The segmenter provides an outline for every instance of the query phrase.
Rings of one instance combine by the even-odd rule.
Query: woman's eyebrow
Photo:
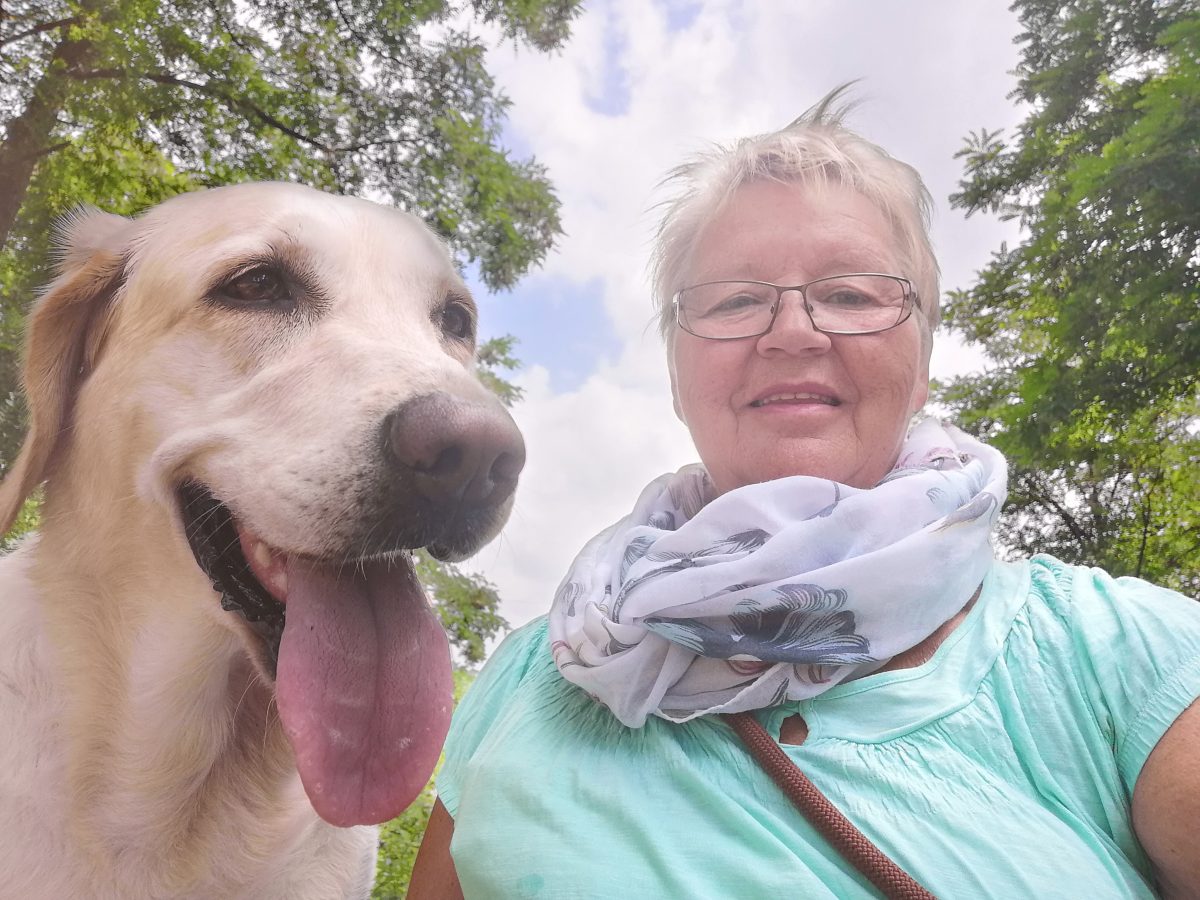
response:
[[[862,272],[883,272],[888,275],[887,269],[895,266],[895,260],[891,255],[877,251],[871,248],[856,248],[848,252],[843,252],[826,257],[821,262],[820,268],[831,274]]]
[[[805,281],[833,275],[877,272],[884,274],[904,274],[899,272],[889,271],[897,268],[895,259],[886,254],[869,251],[841,254],[830,257],[822,257],[815,266],[810,267],[805,277]],[[761,265],[746,260],[733,266],[706,273],[705,277],[695,280],[744,280],[759,281],[764,280]]]

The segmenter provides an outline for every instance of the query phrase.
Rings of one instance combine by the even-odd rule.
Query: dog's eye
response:
[[[457,339],[466,341],[474,339],[475,327],[475,317],[470,307],[458,300],[450,298],[442,308],[440,315],[442,329],[445,334]]]
[[[282,274],[272,266],[260,265],[245,271],[222,284],[219,291],[223,298],[242,305],[267,306],[279,306],[291,304],[292,299],[289,293],[288,286]]]

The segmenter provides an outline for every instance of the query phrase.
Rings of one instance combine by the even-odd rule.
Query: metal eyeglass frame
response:
[[[783,295],[788,292],[798,292],[802,300],[802,306],[814,330],[825,334],[854,335],[877,334],[896,328],[910,318],[914,309],[920,307],[920,300],[910,280],[906,277],[874,272],[860,272],[821,277],[799,285],[785,286],[749,279],[722,279],[689,285],[677,291],[672,298],[672,305],[675,321],[682,330],[699,338],[718,341],[739,340],[763,336],[771,331],[782,306]],[[807,297],[806,289],[815,284],[823,282],[861,276],[883,277],[900,283],[904,290],[902,313],[897,321],[885,327],[862,331],[845,331],[822,328],[816,325]],[[772,288],[776,293],[776,299],[772,306],[770,319],[765,328],[760,331],[734,336],[714,336],[699,334],[686,326],[682,319],[679,298],[684,291],[715,284],[753,284]]]

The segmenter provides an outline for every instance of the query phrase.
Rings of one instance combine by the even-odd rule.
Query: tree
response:
[[[402,900],[407,893],[414,863],[436,798],[434,787],[436,772],[417,799],[403,814],[381,826],[376,879],[371,896],[373,900]],[[454,699],[456,706],[475,677],[470,671],[459,669],[454,674]]]
[[[485,44],[471,30],[476,23],[491,23],[507,38],[545,52],[560,46],[583,0],[145,0],[5,0],[0,6],[0,293],[0,462],[11,457],[21,412],[13,387],[21,311],[34,291],[49,275],[51,222],[81,202],[129,215],[183,190],[252,179],[297,180],[330,190],[387,199],[425,218],[465,260],[477,263],[482,280],[491,290],[509,287],[547,252],[559,230],[558,205],[540,165],[514,158],[498,144],[506,103],[484,66]]]
[[[426,215],[480,264],[485,283],[506,287],[544,253],[557,230],[556,207],[539,166],[510,159],[495,143],[505,104],[483,66],[484,44],[456,21],[466,16],[498,25],[506,35],[546,51],[563,41],[579,0],[301,0],[177,0],[10,0],[0,17],[6,134],[0,149],[0,245],[4,243],[40,167],[94,181],[82,167],[94,163],[120,179],[146,173],[156,185],[175,176],[199,185],[284,176],[347,192],[375,191]]]
[[[985,130],[970,135],[964,148],[965,176],[951,202],[969,213],[986,210],[1019,219],[1024,237],[1018,246],[1001,248],[971,287],[950,296],[948,322],[987,351],[994,365],[990,372],[944,385],[939,395],[969,430],[986,437],[1006,453],[1011,463],[1012,513],[1002,527],[1002,542],[1021,553],[1043,551],[1200,594],[1200,154],[1200,15],[1194,0],[1135,0],[1119,4],[1097,0],[1018,0],[1013,6],[1023,26],[1016,95],[1030,111],[1012,138]]]

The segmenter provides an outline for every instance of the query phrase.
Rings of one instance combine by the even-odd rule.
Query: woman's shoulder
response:
[[[1006,636],[1006,650],[1010,658],[1023,653],[1037,657],[1040,667],[1053,666],[1055,661],[1077,668],[1082,665],[1090,674],[1100,679],[1107,675],[1125,680],[1124,672],[1140,671],[1143,676],[1164,676],[1173,668],[1200,655],[1200,602],[1136,577],[1115,577],[1100,568],[1070,564],[1044,554],[1016,563],[996,563],[1011,593],[1018,596],[1020,610]]]
[[[586,734],[594,746],[614,748],[628,743],[639,744],[642,736],[656,728],[630,729],[621,724],[609,710],[580,687],[562,677],[551,652],[547,616],[541,616],[508,635],[485,665],[456,710],[447,745],[448,753],[462,745],[476,745],[495,740],[506,740],[513,730],[521,730],[527,736],[539,734],[551,740],[560,729]]]
[[[469,688],[455,713],[455,722],[481,714],[492,707],[503,704],[532,673],[552,663],[548,649],[546,616],[541,616],[509,633],[490,656]]]
[[[1200,602],[1135,577],[1115,577],[1099,568],[1068,564],[1050,556],[1036,556],[1021,564],[1029,575],[1024,609],[1008,638],[1007,656],[1024,671],[1056,692],[1078,690],[1117,752],[1117,761],[1127,785],[1131,786],[1149,753],[1165,730],[1200,694]]]
[[[549,658],[548,652],[540,653],[546,646],[546,617],[540,617],[508,634],[492,654],[455,709],[444,749],[443,765],[437,778],[437,789],[440,798],[452,815],[456,813],[463,771],[497,722],[503,718],[531,671],[537,668],[540,660]]]
[[[497,677],[503,672],[510,677],[523,678],[532,666],[542,659],[547,647],[548,620],[546,615],[541,615],[507,634],[490,657],[480,673],[480,680],[490,677]]]
[[[1134,627],[1148,631],[1147,637],[1157,633],[1167,640],[1186,639],[1194,633],[1200,639],[1200,603],[1182,594],[1136,577],[1126,576],[1115,577],[1101,568],[1067,563],[1048,555],[1037,555],[1018,565],[1027,569],[1029,589],[1028,599],[1034,613],[1041,611],[1056,618],[1077,633],[1110,637]]]

